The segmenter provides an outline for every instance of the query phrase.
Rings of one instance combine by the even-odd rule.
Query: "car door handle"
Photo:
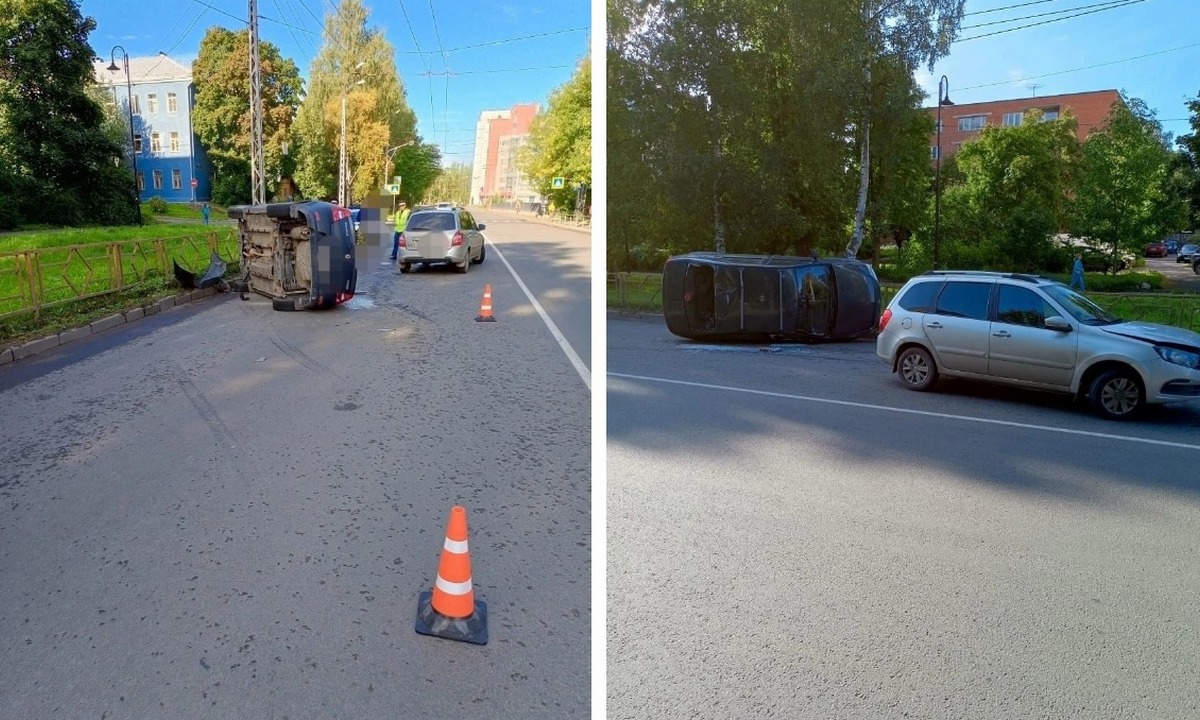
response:
[[[933,322],[927,323],[926,327],[936,329],[940,329],[944,326],[939,322],[935,321]]]
[[[1007,331],[1002,330],[994,333],[993,334],[994,337],[1003,338],[1012,337]]]

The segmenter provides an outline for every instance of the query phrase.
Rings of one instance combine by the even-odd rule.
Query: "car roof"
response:
[[[703,261],[715,264],[738,266],[756,265],[763,266],[802,266],[817,263],[826,263],[848,265],[863,265],[862,261],[848,258],[835,256],[823,257],[775,255],[764,255],[725,253],[710,251],[696,251],[669,258],[674,261],[693,260]]]
[[[912,280],[929,279],[953,277],[957,278],[992,279],[1005,279],[1040,285],[1057,284],[1057,280],[1032,274],[994,271],[962,270],[931,270],[910,279]]]

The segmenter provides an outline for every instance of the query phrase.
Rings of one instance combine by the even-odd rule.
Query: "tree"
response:
[[[591,184],[591,58],[584,58],[570,80],[551,94],[547,111],[534,119],[528,143],[522,147],[519,162],[521,169],[541,195],[549,197],[557,206],[574,208],[576,195],[575,186]],[[551,186],[554,177],[564,177],[566,187],[557,191]]]
[[[196,100],[192,118],[195,131],[205,145],[217,174],[213,190],[213,201],[225,205],[250,202],[252,196],[250,160],[251,118],[248,66],[249,50],[249,30],[235,32],[213,26],[206,33],[193,66]],[[293,61],[282,57],[278,48],[270,42],[260,42],[260,88],[262,101],[264,168],[267,179],[289,177],[294,173],[295,157],[289,138],[303,90],[299,72]],[[289,147],[287,155],[282,151],[286,143]]]
[[[455,163],[443,171],[431,185],[423,197],[423,202],[432,202],[449,201],[459,205],[466,205],[470,198],[470,189],[471,167],[461,163]]]
[[[96,56],[86,41],[96,22],[81,15],[77,0],[9,0],[0,16],[0,160],[7,168],[4,178],[0,178],[0,190],[16,193],[16,215],[27,222],[123,224],[136,219],[132,172],[116,162],[123,156],[122,146],[106,135],[103,109],[88,92],[95,85],[93,61]],[[1,214],[13,215],[11,200]]]
[[[1186,191],[1189,207],[1189,229],[1195,229],[1200,222],[1200,95],[1197,98],[1188,102],[1187,106],[1191,114],[1189,121],[1192,132],[1182,136],[1176,141],[1184,156],[1178,163],[1181,168],[1180,172],[1190,175],[1193,179]]]
[[[872,65],[886,58],[900,62],[910,73],[923,63],[932,68],[937,59],[947,54],[960,26],[965,0],[861,0],[862,4],[864,97],[856,124],[860,150],[860,185],[853,233],[846,249],[847,257],[855,257],[861,244],[869,184],[871,155],[870,146],[872,119]]]
[[[401,149],[395,155],[391,172],[387,180],[396,175],[401,176],[401,198],[412,205],[424,198],[432,186],[442,174],[441,162],[442,158],[438,145],[426,144],[419,137],[415,144]]]
[[[953,174],[961,176],[961,182],[946,184],[942,197],[942,254],[944,263],[951,267],[1008,269],[1025,271],[1056,267],[1062,258],[1051,237],[1069,226],[1071,196],[1075,193],[1079,152],[1074,119],[1069,113],[1053,121],[1044,121],[1039,112],[1027,113],[1022,124],[1015,127],[992,126],[985,129],[972,141],[963,145],[955,157]]]
[[[311,197],[333,197],[337,195],[341,123],[341,99],[346,93],[348,111],[347,131],[348,145],[357,137],[369,135],[374,147],[366,148],[367,140],[355,144],[358,161],[351,163],[357,189],[382,187],[387,169],[380,158],[387,146],[397,145],[415,138],[416,117],[407,102],[403,85],[396,71],[394,50],[381,31],[367,28],[367,13],[360,0],[343,0],[326,16],[322,48],[310,67],[308,91],[295,121],[301,148],[296,178],[303,192]],[[356,95],[358,111],[350,119],[350,94]],[[377,129],[381,126],[387,131],[381,136]]]
[[[1077,233],[1090,239],[1115,258],[1123,251],[1139,253],[1145,244],[1160,239],[1166,232],[1178,229],[1186,217],[1186,204],[1182,198],[1169,198],[1167,191],[1172,154],[1163,139],[1162,130],[1153,113],[1141,99],[1133,98],[1113,107],[1103,128],[1091,134],[1083,148],[1083,161],[1075,228]]]

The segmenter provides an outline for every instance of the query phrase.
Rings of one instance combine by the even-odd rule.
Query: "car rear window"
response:
[[[944,283],[940,282],[920,282],[912,285],[904,292],[897,302],[900,307],[907,311],[914,312],[932,312],[934,304],[934,299]]]
[[[455,219],[453,213],[418,213],[411,216],[406,226],[406,230],[446,231],[455,229]]]

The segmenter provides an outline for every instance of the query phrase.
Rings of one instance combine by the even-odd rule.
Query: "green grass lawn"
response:
[[[75,245],[92,245],[127,240],[138,240],[203,236],[208,232],[224,233],[229,231],[228,226],[208,226],[148,221],[144,226],[90,227],[28,230],[9,234],[0,234],[0,253],[20,252],[37,248],[61,247]]]
[[[202,202],[195,203],[168,203],[166,216],[176,218],[202,220]],[[225,208],[210,204],[211,213],[210,218],[215,220],[227,217]],[[150,203],[142,203],[142,218],[161,217],[161,215],[152,213]]]

